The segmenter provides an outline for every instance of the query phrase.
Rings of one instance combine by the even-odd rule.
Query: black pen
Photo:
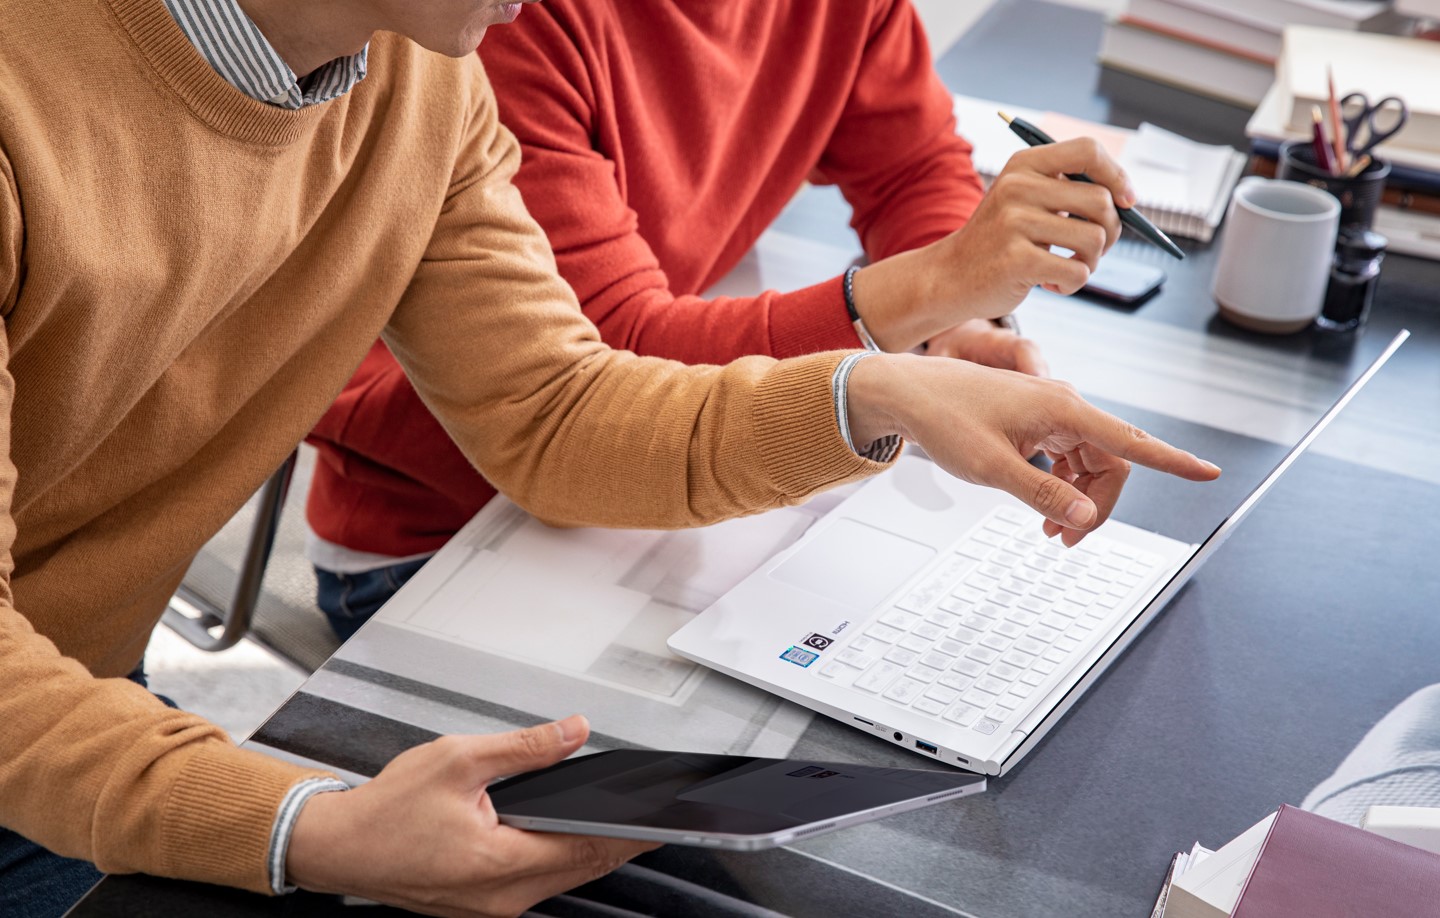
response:
[[[1164,233],[1137,211],[1131,208],[1123,208],[1116,205],[1122,223],[1133,230],[1140,236],[1174,257],[1183,260],[1185,256],[1184,252]],[[1009,116],[1002,111],[997,114],[1009,125],[1012,131],[1031,147],[1054,143],[1054,140],[1038,128],[1022,119]],[[1094,180],[1083,174],[1066,174],[1069,179],[1093,184]]]

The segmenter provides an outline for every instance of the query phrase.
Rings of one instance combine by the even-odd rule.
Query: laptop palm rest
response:
[[[820,596],[851,609],[869,611],[935,558],[936,550],[919,542],[849,518],[843,518],[831,525],[771,571],[771,578]]]

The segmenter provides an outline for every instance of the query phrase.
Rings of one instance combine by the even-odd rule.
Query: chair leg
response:
[[[298,458],[297,451],[292,453],[263,486],[245,554],[228,608],[221,609],[182,584],[164,612],[162,621],[199,649],[213,652],[226,649],[237,643],[249,630],[280,521],[281,514]]]

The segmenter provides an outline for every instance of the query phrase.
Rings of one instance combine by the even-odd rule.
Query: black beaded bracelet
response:
[[[853,279],[856,273],[860,270],[860,266],[854,265],[847,269],[843,277],[843,292],[846,309],[851,322],[859,321],[860,317],[855,305],[853,289]]]

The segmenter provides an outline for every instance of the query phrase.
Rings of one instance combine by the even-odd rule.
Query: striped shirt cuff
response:
[[[316,777],[299,782],[290,789],[282,801],[272,830],[268,859],[271,889],[274,894],[281,895],[296,891],[296,886],[286,884],[285,864],[288,847],[295,823],[302,808],[309,798],[319,793],[348,790],[348,785],[334,778]]]
[[[854,452],[863,458],[880,463],[889,463],[900,449],[902,439],[897,435],[890,435],[871,442],[862,449],[857,448],[852,439],[848,421],[848,381],[851,373],[860,360],[874,355],[877,351],[864,351],[849,355],[840,362],[832,377],[832,391],[837,421],[843,441]]]

